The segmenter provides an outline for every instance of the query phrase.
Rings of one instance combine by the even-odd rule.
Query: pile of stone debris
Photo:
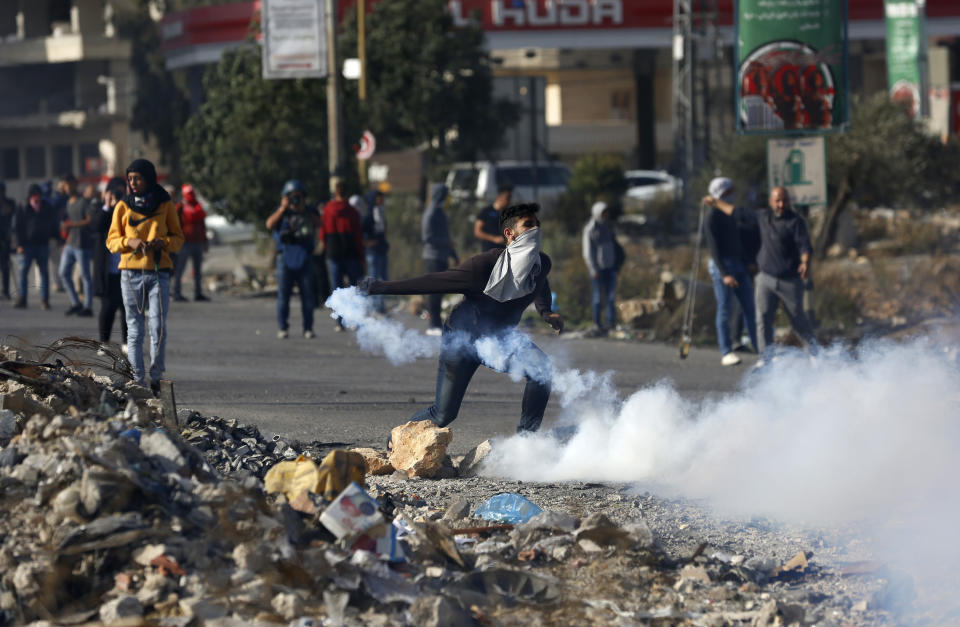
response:
[[[484,444],[465,458],[452,460],[445,453],[450,431],[417,422],[394,429],[392,451],[334,451],[318,464],[309,447],[262,435],[256,428],[172,407],[126,379],[121,366],[62,359],[63,350],[30,360],[12,348],[0,346],[0,625],[45,621],[49,624],[113,623],[175,625],[281,623],[294,625],[383,624],[452,625],[537,623],[542,624],[789,624],[805,621],[804,607],[770,591],[771,584],[814,576],[818,569],[803,552],[782,566],[701,548],[682,559],[667,556],[638,512],[632,520],[615,522],[601,512],[577,518],[559,508],[543,510],[516,494],[500,494],[478,507],[456,496],[440,506],[417,495],[427,483],[464,486],[490,444]],[[872,616],[842,603],[811,619]]]

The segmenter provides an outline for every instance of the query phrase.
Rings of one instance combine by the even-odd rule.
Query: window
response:
[[[56,145],[52,147],[52,157],[53,171],[55,176],[61,176],[74,173],[73,160],[73,149],[72,145]]]
[[[94,143],[81,143],[79,146],[80,168],[81,175],[100,175],[103,170],[103,164],[98,145]]]
[[[452,191],[462,191],[472,193],[476,191],[477,181],[479,174],[479,170],[475,168],[459,169],[455,170],[452,182]]]
[[[26,174],[27,178],[42,178],[47,176],[46,159],[46,152],[44,146],[28,146],[25,151],[26,163]]]
[[[19,152],[17,148],[4,148],[2,151],[2,179],[7,180],[15,180],[20,178]]]
[[[629,91],[625,90],[611,92],[611,119],[625,120],[630,118],[630,111],[631,95]]]

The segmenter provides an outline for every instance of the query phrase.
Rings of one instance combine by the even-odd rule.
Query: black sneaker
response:
[[[188,302],[188,299],[183,296],[179,294],[175,294],[174,296],[173,294],[173,300],[176,302]]]
[[[194,301],[197,302],[207,302],[211,299],[202,294],[199,294],[194,297]]]
[[[25,300],[21,299],[16,301],[16,302],[13,306],[13,308],[22,309],[26,309],[27,306]]]
[[[65,316],[69,316],[79,314],[83,309],[82,305],[77,304],[72,306],[67,310],[65,312]]]
[[[88,308],[83,308],[77,313],[78,317],[93,317],[93,314],[94,315],[92,310]]]

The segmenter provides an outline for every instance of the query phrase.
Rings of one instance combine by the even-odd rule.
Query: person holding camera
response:
[[[312,255],[317,237],[317,230],[320,226],[320,217],[315,210],[308,208],[305,201],[305,188],[299,180],[293,179],[286,182],[283,188],[280,206],[266,219],[266,228],[271,231],[278,250],[277,265],[278,294],[277,313],[279,329],[277,337],[285,340],[288,336],[289,305],[294,283],[298,286],[300,295],[303,327],[303,335],[307,340],[315,337],[313,330],[314,288]]]

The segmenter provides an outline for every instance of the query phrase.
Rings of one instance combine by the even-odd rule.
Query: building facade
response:
[[[85,182],[97,182],[124,169],[131,156],[143,154],[145,147],[130,127],[135,82],[131,70],[132,44],[117,37],[113,21],[113,5],[103,0],[2,0],[0,4],[0,179],[6,183],[9,195],[22,203],[29,184],[54,180],[70,172]]]

